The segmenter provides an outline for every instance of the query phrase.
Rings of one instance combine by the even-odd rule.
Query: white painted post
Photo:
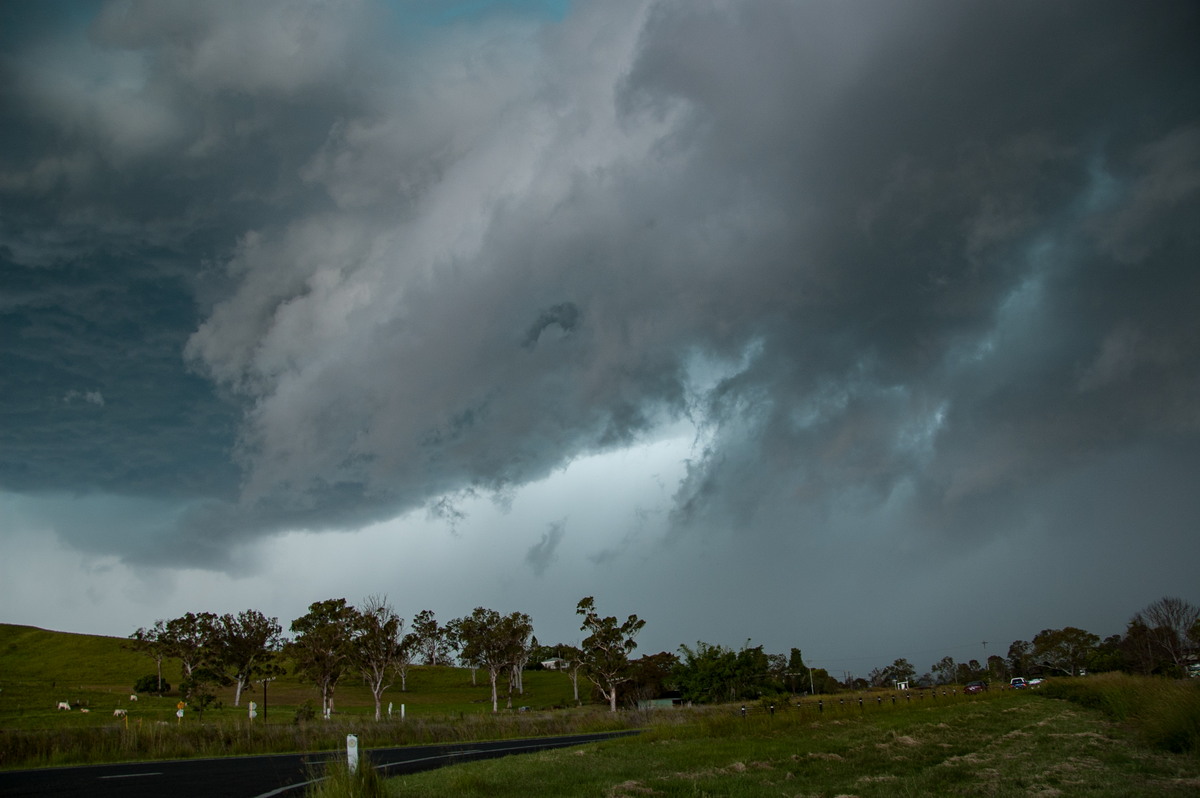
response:
[[[257,716],[257,705],[254,701],[250,701],[248,705],[248,715],[250,720],[254,720]]]
[[[392,717],[393,711],[393,703],[389,701],[387,712],[389,719]]]
[[[405,709],[406,705],[405,704],[401,704],[400,709],[400,715],[402,722],[405,718]]]
[[[346,742],[347,746],[347,759],[349,772],[353,774],[356,772],[358,764],[358,739],[356,735],[348,734]]]

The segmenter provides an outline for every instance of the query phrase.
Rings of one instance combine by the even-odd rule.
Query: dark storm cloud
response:
[[[1028,523],[1054,500],[1031,489],[1136,448],[1150,468],[1196,467],[1199,272],[1200,124],[1194,81],[1200,71],[1195,4],[717,3],[579,4],[563,22],[542,29],[507,18],[450,26],[387,48],[385,14],[364,2],[308,6],[123,2],[106,5],[85,31],[37,39],[8,57],[0,179],[5,270],[5,413],[10,415],[0,473],[6,490],[178,495],[190,502],[144,556],[166,560],[204,540],[202,561],[219,564],[228,543],[283,528],[351,527],[466,490],[509,491],[585,454],[639,442],[684,416],[699,424],[705,447],[676,493],[676,533],[722,528],[766,536],[797,528],[812,536],[870,527],[903,542],[979,539]],[[528,552],[535,570],[552,560],[562,530]],[[1176,516],[1154,534],[1177,533]]]

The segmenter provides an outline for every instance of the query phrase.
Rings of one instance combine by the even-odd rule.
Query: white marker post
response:
[[[255,702],[251,701],[248,706],[248,715],[250,720],[256,719],[257,715],[257,705]]]
[[[358,739],[356,735],[348,734],[346,739],[347,751],[347,759],[349,772],[352,774],[356,772],[358,764]]]

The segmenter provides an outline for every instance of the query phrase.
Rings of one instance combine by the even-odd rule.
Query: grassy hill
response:
[[[130,701],[132,686],[141,677],[155,672],[154,660],[127,647],[127,639],[58,632],[27,626],[0,624],[0,729],[94,725],[102,721],[113,723],[113,709],[124,708],[132,719],[173,721],[179,695],[174,691],[163,697],[141,695],[136,703]],[[484,672],[473,685],[470,669],[416,666],[409,669],[406,691],[401,691],[399,681],[384,694],[384,703],[393,702],[397,716],[403,703],[408,717],[490,712],[490,690]],[[525,694],[514,696],[514,705],[542,709],[573,704],[570,680],[560,672],[530,671],[525,674]],[[319,706],[319,694],[313,685],[302,682],[288,667],[289,674],[270,684],[267,693],[268,721],[291,722],[298,707],[308,701]],[[373,714],[374,706],[370,692],[354,674],[345,675],[335,693],[336,712],[347,717]],[[222,707],[206,711],[204,720],[245,719],[248,700],[263,704],[262,686],[255,686],[243,695],[241,708],[233,708],[233,688],[217,691]],[[164,677],[173,687],[181,681],[181,671],[177,661],[164,662]],[[55,706],[61,701],[90,708],[90,713],[58,711]]]

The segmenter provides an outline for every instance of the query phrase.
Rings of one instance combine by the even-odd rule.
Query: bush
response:
[[[171,685],[163,678],[160,691],[159,684],[159,680],[157,674],[149,674],[138,679],[133,686],[133,694],[144,694],[163,695],[170,691]]]
[[[297,724],[303,723],[314,720],[316,716],[315,708],[311,700],[307,700],[296,708],[293,721]]]

